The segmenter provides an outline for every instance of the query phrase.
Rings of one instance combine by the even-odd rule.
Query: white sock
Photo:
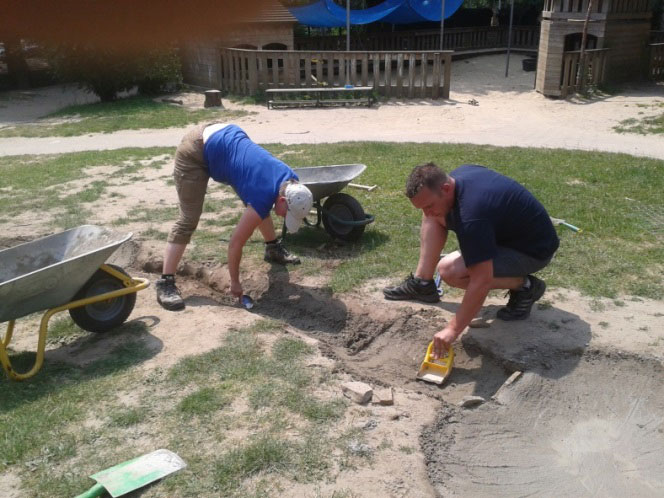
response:
[[[526,276],[525,279],[524,283],[522,288],[525,290],[529,289],[531,286],[531,282],[528,276]]]

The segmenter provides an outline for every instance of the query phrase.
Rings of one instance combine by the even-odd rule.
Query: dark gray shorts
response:
[[[547,266],[551,262],[551,257],[545,260],[541,260],[509,248],[502,247],[498,247],[498,252],[493,261],[493,265],[494,277],[523,277],[536,272]]]

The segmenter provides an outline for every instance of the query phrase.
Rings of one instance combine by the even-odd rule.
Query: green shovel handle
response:
[[[85,492],[75,497],[76,498],[94,498],[102,495],[105,491],[105,489],[103,485],[99,483],[97,483],[91,488]]]

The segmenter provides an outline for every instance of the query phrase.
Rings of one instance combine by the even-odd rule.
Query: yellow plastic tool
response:
[[[417,379],[441,385],[450,374],[452,370],[454,358],[454,351],[452,347],[448,348],[448,353],[445,358],[433,359],[433,342],[430,342],[424,359],[417,374]]]

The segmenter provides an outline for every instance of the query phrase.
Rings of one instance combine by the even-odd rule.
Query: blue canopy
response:
[[[441,21],[441,0],[387,0],[371,8],[354,10],[350,10],[350,23],[354,25],[366,24],[379,21],[395,24],[406,24],[430,21]],[[290,12],[296,17],[301,24],[316,27],[341,27],[346,25],[346,10],[332,0],[318,0],[317,2],[306,6],[289,8]],[[449,17],[455,13],[462,4],[464,0],[445,0],[445,18]]]

